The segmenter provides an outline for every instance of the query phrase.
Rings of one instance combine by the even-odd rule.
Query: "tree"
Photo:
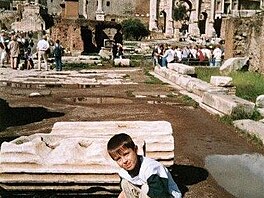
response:
[[[125,20],[122,22],[123,32],[124,38],[127,40],[134,40],[139,41],[143,38],[149,35],[150,33],[149,31],[142,22],[138,19],[127,19],[129,20]]]
[[[179,21],[186,20],[188,18],[187,13],[188,10],[187,10],[186,6],[181,3],[179,4],[177,5],[179,6],[174,7],[173,14],[173,18],[175,21]]]

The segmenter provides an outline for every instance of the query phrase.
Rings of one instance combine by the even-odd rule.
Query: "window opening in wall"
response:
[[[115,19],[111,19],[111,21],[115,21]]]
[[[106,4],[106,6],[110,6],[110,1],[107,1]]]

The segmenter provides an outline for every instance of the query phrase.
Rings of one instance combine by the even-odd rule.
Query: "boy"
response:
[[[107,148],[108,152],[111,157],[122,168],[119,172],[119,176],[121,177],[121,186],[122,190],[118,197],[119,198],[169,198],[173,197],[177,198],[181,198],[181,194],[177,186],[168,170],[160,163],[154,160],[137,154],[138,147],[134,143],[131,137],[124,133],[113,135],[113,137],[108,141]]]

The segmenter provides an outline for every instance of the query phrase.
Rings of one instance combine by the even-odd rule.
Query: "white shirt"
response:
[[[164,57],[165,57],[168,63],[169,63],[175,59],[175,51],[170,48],[166,50],[163,56]]]
[[[127,180],[133,184],[136,185],[141,186],[144,184],[148,184],[148,179],[153,176],[155,175],[160,178],[162,178],[166,180],[168,185],[166,188],[171,196],[171,197],[176,198],[181,198],[182,196],[180,191],[177,185],[174,181],[172,177],[167,168],[160,163],[155,160],[151,159],[150,158],[141,156],[140,159],[142,163],[141,164],[140,170],[138,175],[134,177],[131,177],[126,170],[122,169],[119,172],[119,176]],[[149,192],[154,190],[156,189],[149,188]],[[162,186],[159,187],[163,188]]]
[[[215,60],[221,60],[222,56],[222,52],[220,48],[215,48],[213,52],[213,57],[214,55]]]
[[[37,49],[41,51],[45,51],[49,48],[49,44],[48,41],[47,41],[43,39],[42,39],[38,42],[37,47]]]

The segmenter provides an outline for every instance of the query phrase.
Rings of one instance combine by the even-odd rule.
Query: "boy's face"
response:
[[[118,152],[114,153],[111,154],[111,156],[117,163],[120,167],[128,171],[129,171],[133,170],[136,166],[138,162],[137,151],[137,147],[133,148],[135,149],[129,148],[127,148],[123,146],[118,149]]]

